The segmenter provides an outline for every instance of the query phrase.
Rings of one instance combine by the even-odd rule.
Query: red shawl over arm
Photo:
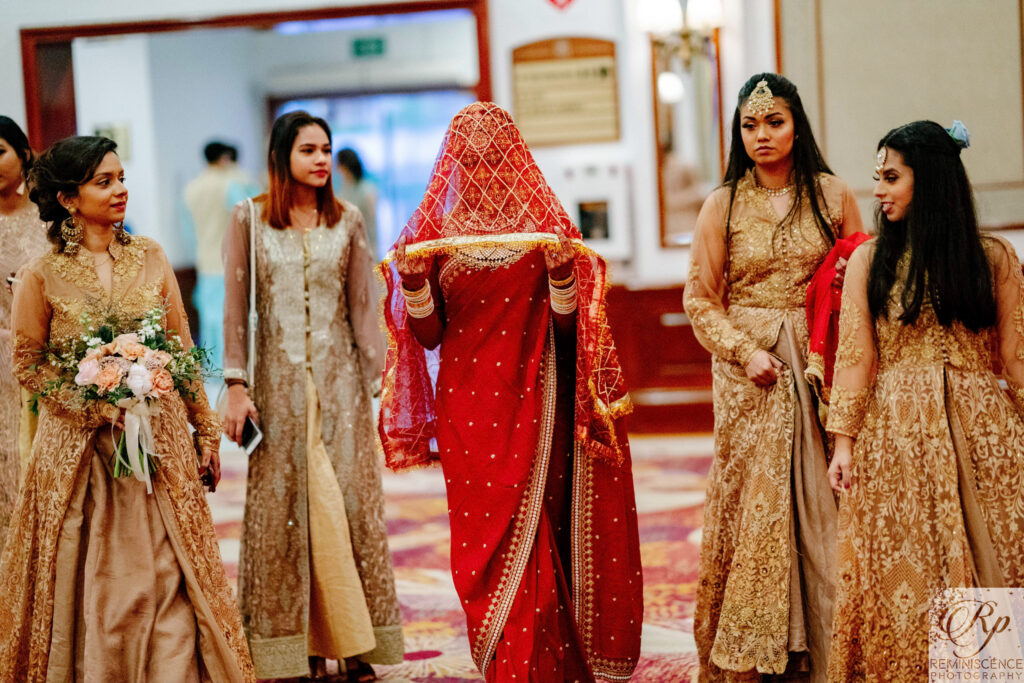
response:
[[[861,232],[855,232],[848,237],[839,239],[813,277],[808,288],[806,309],[809,334],[809,345],[808,364],[804,375],[822,402],[827,405],[829,401],[838,342],[838,327],[842,295],[842,287],[835,284],[838,259],[848,260],[856,248],[871,237]]]

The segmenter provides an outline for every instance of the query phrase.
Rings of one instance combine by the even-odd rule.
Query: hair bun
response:
[[[969,131],[961,120],[954,120],[954,121],[951,127],[946,129],[946,131],[961,150],[970,147],[970,142]]]

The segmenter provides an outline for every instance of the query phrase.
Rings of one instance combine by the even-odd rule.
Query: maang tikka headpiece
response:
[[[875,172],[880,174],[882,172],[887,156],[887,147],[883,146],[879,150],[876,157]]]
[[[750,112],[755,115],[762,115],[766,114],[774,109],[775,103],[773,94],[766,80],[759,81],[749,97],[746,104]]]

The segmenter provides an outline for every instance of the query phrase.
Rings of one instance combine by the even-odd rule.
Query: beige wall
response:
[[[962,156],[976,190],[981,221],[986,227],[1024,226],[1024,73],[1022,55],[1024,0],[856,0],[780,0],[781,71],[797,83],[819,142],[831,167],[856,190],[867,219],[872,211],[871,191],[875,144],[891,128],[916,119],[929,118],[948,126],[957,118],[970,129],[972,146]],[[1024,229],[1005,232],[1024,252]]]

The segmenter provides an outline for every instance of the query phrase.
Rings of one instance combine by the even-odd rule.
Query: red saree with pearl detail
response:
[[[451,123],[421,206],[406,225],[407,255],[422,254],[433,258],[429,279],[441,338],[426,340],[407,314],[392,251],[380,267],[388,289],[384,312],[389,334],[379,428],[389,468],[397,470],[440,462],[446,479],[452,539],[452,576],[466,615],[473,657],[487,681],[628,681],[638,659],[642,618],[642,582],[635,504],[628,444],[620,418],[631,410],[605,313],[605,263],[581,241],[579,233],[544,180],[510,116],[494,104],[475,103],[458,113]],[[579,309],[571,317],[551,313],[543,248],[558,242],[556,227],[573,240]]]

